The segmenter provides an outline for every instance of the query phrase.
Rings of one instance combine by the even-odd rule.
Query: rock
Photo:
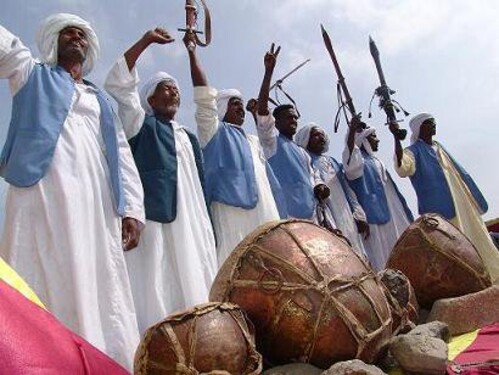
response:
[[[290,364],[281,366],[274,367],[263,372],[263,375],[320,375],[323,370],[309,364],[299,363]]]
[[[428,323],[416,326],[415,328],[411,330],[408,334],[413,335],[424,335],[441,339],[445,342],[449,342],[451,336],[448,325],[444,322],[438,321],[433,321]]]
[[[320,375],[385,375],[387,374],[377,367],[373,365],[369,365],[360,360],[357,359],[341,362],[335,364],[327,370]]]
[[[440,339],[423,335],[411,335],[407,334],[398,336],[393,338],[390,344],[390,350],[401,367],[405,371],[430,375],[446,374],[448,352],[448,348],[445,342]]]
[[[438,320],[448,324],[451,335],[456,335],[475,330],[479,328],[499,321],[499,286],[495,285],[478,292],[459,297],[436,300],[426,321],[433,321]]]

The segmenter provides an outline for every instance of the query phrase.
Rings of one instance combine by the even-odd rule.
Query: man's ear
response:
[[[155,101],[154,96],[154,95],[151,95],[151,96],[147,98],[147,100],[148,104],[152,107],[150,108],[154,108]]]

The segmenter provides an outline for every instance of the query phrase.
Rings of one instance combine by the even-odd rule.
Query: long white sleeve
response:
[[[130,71],[123,55],[115,63],[109,72],[106,79],[104,86],[106,90],[118,103],[118,115],[121,122],[127,139],[134,137],[140,130],[143,124],[145,112],[141,105],[137,88],[139,81],[138,74],[135,68]]]
[[[343,167],[345,171],[345,174],[348,180],[355,180],[363,175],[364,163],[364,159],[360,150],[358,146],[355,145],[352,151],[351,155],[350,155],[348,147],[345,147],[342,156]]]
[[[262,146],[265,156],[267,160],[274,156],[277,151],[277,131],[275,125],[275,120],[271,113],[265,116],[257,115],[257,131],[260,143]]]
[[[216,103],[217,90],[208,86],[196,86],[194,89],[194,99],[196,106],[195,118],[196,120],[198,132],[198,137],[201,147],[205,147],[218,130],[219,125],[219,121]]]
[[[9,79],[9,84],[12,95],[15,95],[26,82],[35,64],[35,62],[29,49],[14,35],[9,31],[0,25],[0,78]]]
[[[416,164],[415,160],[414,155],[410,150],[404,148],[403,152],[400,166],[399,167],[395,155],[395,160],[394,167],[397,173],[401,177],[409,177],[415,174],[416,168]]]

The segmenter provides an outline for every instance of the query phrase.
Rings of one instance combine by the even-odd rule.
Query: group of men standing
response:
[[[165,72],[157,72],[140,87],[136,64],[140,56],[152,44],[169,44],[174,41],[164,29],[149,30],[114,63],[104,87],[119,105],[116,116],[103,92],[83,77],[91,71],[99,51],[98,39],[88,22],[72,14],[55,14],[44,21],[37,38],[42,60],[38,63],[20,40],[0,25],[0,78],[8,78],[13,96],[12,118],[0,163],[0,172],[10,185],[7,193],[5,227],[0,244],[0,255],[23,276],[46,305],[65,324],[129,369],[138,340],[147,327],[175,311],[205,302],[217,270],[241,240],[261,223],[290,217],[312,220],[332,230],[341,230],[356,252],[378,270],[382,269],[396,240],[414,218],[382,162],[375,155],[379,144],[374,128],[353,121],[350,127],[341,163],[326,154],[329,144],[327,133],[313,122],[298,128],[298,115],[293,105],[279,105],[270,114],[268,92],[280,49],[272,46],[263,59],[265,71],[256,108],[257,136],[244,132],[245,109],[241,93],[234,89],[219,91],[211,87],[196,53],[194,34],[187,32],[184,38],[195,95],[197,136],[174,120],[182,99],[177,80]],[[489,246],[480,216],[487,204],[466,171],[434,140],[434,117],[423,113],[411,120],[414,142],[406,151],[395,139],[396,171],[402,177],[409,175],[417,193],[420,213],[438,212],[464,231],[476,246],[495,282],[499,277],[499,254]]]

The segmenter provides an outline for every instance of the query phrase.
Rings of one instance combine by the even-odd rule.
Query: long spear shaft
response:
[[[387,116],[388,123],[398,122],[395,111],[397,110],[391,96],[395,91],[391,90],[386,83],[386,82],[381,64],[379,52],[375,43],[373,39],[369,36],[369,46],[371,55],[373,58],[381,85],[375,90],[375,93],[380,99],[379,107],[383,109]],[[396,137],[401,140],[405,139],[407,132],[405,129],[399,128],[396,132]]]
[[[335,54],[330,37],[325,29],[321,23],[321,29],[324,42],[327,50],[331,58],[337,74],[338,78],[338,82],[343,92],[345,99],[345,103],[352,117],[360,118],[360,114],[358,114],[353,103],[353,100],[350,94],[340,67]]]

